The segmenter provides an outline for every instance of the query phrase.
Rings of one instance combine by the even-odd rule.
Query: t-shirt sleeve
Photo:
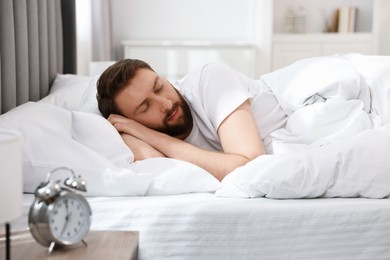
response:
[[[202,71],[199,93],[201,95],[202,105],[204,110],[213,126],[217,130],[223,120],[248,99],[252,97],[243,79],[243,75],[240,74],[226,65],[218,63],[213,63],[205,66]]]

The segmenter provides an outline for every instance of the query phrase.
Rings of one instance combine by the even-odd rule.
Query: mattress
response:
[[[279,200],[264,198],[243,199],[239,198],[220,198],[211,193],[187,194],[164,196],[115,197],[88,197],[93,213],[92,230],[139,230],[139,259],[146,259],[388,259],[390,254],[390,199],[340,198],[294,199]],[[27,225],[27,211],[34,197],[30,195],[24,195],[24,216],[11,225],[14,230],[25,229]]]

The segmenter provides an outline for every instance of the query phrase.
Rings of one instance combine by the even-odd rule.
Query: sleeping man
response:
[[[204,169],[220,180],[236,168],[245,164],[253,159],[266,153],[272,153],[272,145],[270,135],[273,131],[284,126],[287,117],[280,107],[270,89],[259,80],[254,80],[222,64],[215,63],[206,65],[193,71],[174,84],[161,77],[146,63],[139,60],[125,59],[118,62],[108,68],[100,77],[97,84],[97,95],[99,110],[113,125],[133,152],[136,160],[140,160],[155,157],[168,157],[182,160],[195,164]]]

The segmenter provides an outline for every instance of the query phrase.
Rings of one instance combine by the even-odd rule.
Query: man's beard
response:
[[[175,89],[179,96],[180,100],[180,102],[175,103],[170,111],[168,112],[166,117],[163,122],[165,126],[159,129],[155,129],[158,131],[164,133],[173,137],[176,137],[181,136],[187,134],[192,130],[193,124],[193,120],[191,112],[189,106],[180,93]],[[181,108],[183,112],[182,116],[182,120],[179,124],[173,125],[168,124],[168,119],[170,114],[171,115],[177,108]]]

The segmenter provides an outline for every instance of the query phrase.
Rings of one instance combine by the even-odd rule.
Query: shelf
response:
[[[251,47],[256,47],[256,43],[246,42],[222,42],[200,41],[155,41],[151,40],[149,41],[141,40],[143,41],[133,40],[126,40],[121,42],[124,46],[147,47],[187,47],[185,48],[192,47],[194,48],[199,47],[199,48],[206,47],[206,48],[223,47],[233,48],[236,47],[242,47],[246,48]]]
[[[371,33],[315,33],[311,34],[276,34],[273,36],[272,69],[277,69],[288,65],[300,59],[317,56],[331,55],[340,54],[340,55],[354,52],[364,54],[376,54],[376,47],[377,43],[375,34]]]
[[[302,13],[305,19],[305,32],[310,33],[321,32],[328,26],[332,23],[336,9],[349,6],[357,7],[356,25],[355,28],[356,32],[365,32],[369,33],[375,31],[375,26],[377,17],[376,13],[378,10],[378,0],[329,0],[325,1],[321,0],[313,0],[309,1],[301,0],[274,0],[273,19],[274,26],[272,31],[276,34],[286,32],[286,25],[285,27],[287,10],[291,9],[295,14]],[[303,12],[298,12],[302,8]]]
[[[305,43],[320,42],[318,41],[325,42],[331,42],[338,43],[336,42],[354,41],[365,42],[372,41],[374,34],[372,33],[309,33],[305,34],[273,34],[273,42],[276,43],[288,42],[289,43]]]
[[[146,61],[162,76],[172,81],[180,79],[190,71],[207,63],[216,62],[220,62],[228,64],[233,68],[249,76],[254,77],[256,70],[256,44],[251,42],[229,41],[224,42],[200,41],[152,41],[122,40],[124,51],[124,58],[134,58]]]

